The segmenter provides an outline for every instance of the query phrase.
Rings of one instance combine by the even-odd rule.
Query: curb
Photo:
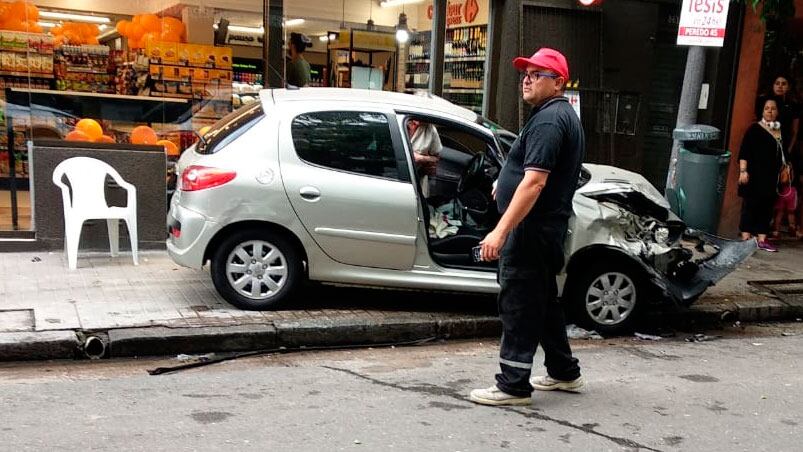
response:
[[[450,339],[464,339],[498,337],[501,333],[501,323],[496,316],[459,314],[446,316],[428,315],[418,319],[402,318],[379,319],[369,316],[337,320],[312,318],[307,320],[281,321],[263,325],[181,328],[153,327],[114,329],[96,335],[107,343],[105,357],[113,358],[145,356],[163,356],[217,352],[239,352],[288,347],[386,344],[431,338]],[[803,317],[803,301],[785,301],[764,298],[760,300],[729,302],[711,302],[692,306],[688,309],[654,314],[653,319],[685,327],[711,325],[736,321],[749,322],[775,320],[789,320]],[[75,359],[80,353],[84,333],[71,331],[0,333],[0,361],[18,361],[64,359]]]
[[[107,357],[161,356],[218,352],[242,352],[283,347],[364,345],[413,341],[433,337],[455,339],[499,336],[502,326],[496,317],[486,316],[461,316],[444,320],[432,318],[423,320],[397,319],[374,321],[359,318],[344,320],[307,320],[274,322],[270,325],[258,325],[223,327],[177,328],[151,327],[108,330]],[[0,349],[0,361],[4,357]]]
[[[74,359],[79,349],[79,340],[76,333],[72,331],[45,331],[43,332],[24,332],[0,333],[0,361],[46,360],[57,359]]]

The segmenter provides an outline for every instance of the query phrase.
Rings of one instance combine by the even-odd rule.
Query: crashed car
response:
[[[220,121],[178,160],[179,186],[172,199],[168,219],[167,251],[177,264],[200,269],[208,263],[212,281],[223,298],[239,308],[257,310],[291,306],[293,296],[305,280],[339,284],[496,294],[496,263],[474,262],[472,250],[500,219],[490,192],[515,136],[466,109],[434,96],[416,96],[372,90],[302,89],[261,91],[260,101],[241,108]],[[755,243],[730,241],[687,229],[655,188],[637,174],[612,167],[587,164],[581,172],[566,244],[566,266],[560,276],[562,299],[578,323],[601,332],[614,333],[630,329],[640,313],[663,300],[686,306],[753,252]],[[412,119],[435,126],[443,146],[435,174],[424,180],[416,170],[407,133],[407,124]]]

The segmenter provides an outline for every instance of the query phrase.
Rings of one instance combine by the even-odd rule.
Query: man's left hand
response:
[[[494,261],[498,259],[502,248],[507,238],[507,233],[496,228],[492,231],[480,242],[481,248],[481,259],[487,262]]]

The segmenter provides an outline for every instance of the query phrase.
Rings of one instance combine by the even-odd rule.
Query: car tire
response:
[[[647,298],[645,279],[642,270],[635,265],[620,258],[614,259],[597,260],[570,275],[567,284],[568,305],[571,316],[578,325],[605,335],[613,335],[629,333],[637,322]]]
[[[222,241],[213,255],[211,263],[211,277],[216,288],[223,298],[236,307],[247,310],[262,310],[275,309],[285,303],[296,291],[303,279],[303,264],[298,251],[284,236],[270,231],[260,230],[243,230]]]

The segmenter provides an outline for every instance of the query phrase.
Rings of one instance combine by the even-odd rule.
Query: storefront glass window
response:
[[[53,1],[41,6],[34,1],[0,2],[0,122],[3,132],[0,137],[0,231],[29,231],[37,229],[31,191],[45,180],[33,184],[32,165],[37,143],[52,143],[44,140],[59,140],[74,149],[135,150],[164,151],[168,163],[198,140],[198,134],[240,105],[255,101],[262,86],[263,2],[252,0],[238,3],[237,12],[208,2],[202,7],[163,1],[136,0],[122,3],[91,1],[82,3],[87,9],[75,9],[74,3]]]
[[[489,0],[452,0],[447,3],[443,77],[443,97],[452,102],[470,109],[478,113],[482,113],[483,89],[488,39]],[[405,91],[410,92],[429,88],[430,67],[431,63],[430,50],[432,31],[432,1],[417,4],[418,28],[412,33],[405,64]]]

